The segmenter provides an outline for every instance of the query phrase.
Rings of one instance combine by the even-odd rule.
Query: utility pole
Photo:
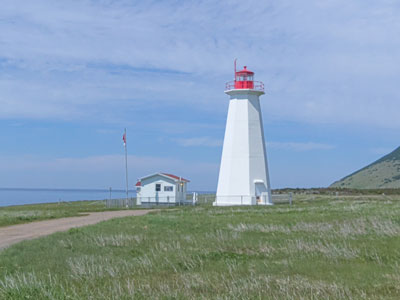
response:
[[[127,154],[127,143],[126,132],[126,128],[125,128],[123,137],[125,152],[125,160],[126,178],[126,208],[128,208],[128,202],[129,198],[128,189],[129,184],[128,183],[128,171]]]

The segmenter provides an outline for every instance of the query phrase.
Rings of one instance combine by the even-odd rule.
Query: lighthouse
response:
[[[234,81],[226,83],[225,93],[230,96],[229,105],[218,183],[216,198],[213,206],[252,205],[272,205],[270,185],[261,110],[259,97],[264,94],[264,84],[258,81],[254,81],[254,72],[249,71],[245,65],[242,71],[236,71],[236,60]]]

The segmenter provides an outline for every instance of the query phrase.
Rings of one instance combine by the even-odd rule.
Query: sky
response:
[[[123,188],[125,184],[124,150],[122,140],[123,129],[127,127],[129,181],[132,188],[138,178],[161,170],[191,179],[188,190],[209,191],[216,190],[229,97],[223,93],[225,82],[233,79],[233,61],[237,57],[239,66],[247,65],[266,86],[266,94],[261,97],[261,102],[272,188],[295,187],[323,187],[370,163],[399,146],[400,130],[400,3],[395,0],[322,0],[208,1],[58,0],[2,0],[0,12],[0,187],[59,188]]]

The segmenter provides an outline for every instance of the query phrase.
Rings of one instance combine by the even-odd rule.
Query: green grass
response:
[[[39,204],[15,206],[4,207],[0,207],[0,227],[5,226],[30,222],[58,218],[76,216],[89,212],[102,211],[107,210],[105,207],[104,201],[76,201],[74,202],[65,202],[55,203]]]
[[[372,197],[366,196],[342,198],[306,195],[296,199],[293,206],[216,208],[207,206],[184,207],[152,213],[146,216],[117,219],[35,240],[22,242],[0,252],[0,299],[230,299],[400,299],[400,197]]]

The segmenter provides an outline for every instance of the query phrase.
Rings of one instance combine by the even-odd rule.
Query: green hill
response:
[[[400,146],[397,149],[387,155],[367,166],[347,176],[340,180],[333,183],[330,187],[341,188],[375,189],[380,188],[400,188]]]

